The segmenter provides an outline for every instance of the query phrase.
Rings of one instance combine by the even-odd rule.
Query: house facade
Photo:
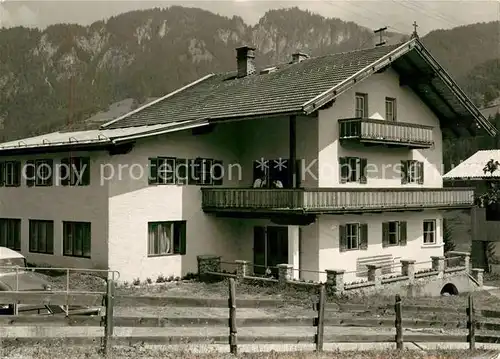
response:
[[[490,206],[486,203],[478,203],[470,212],[462,213],[452,213],[449,220],[452,234],[456,241],[466,242],[470,249],[472,262],[475,267],[482,268],[488,271],[496,273],[500,272],[500,230],[500,218],[497,205]],[[491,161],[500,161],[500,150],[480,150],[443,175],[444,184],[449,187],[466,187],[474,188],[476,199],[490,190],[492,184],[498,183],[500,179],[500,173],[497,169],[492,172],[485,171],[487,163]],[[470,228],[470,231],[463,231],[463,225]]]
[[[406,43],[314,58],[295,53],[290,63],[259,71],[254,66],[254,48],[237,48],[237,72],[209,75],[106,124],[100,130],[51,134],[1,144],[0,244],[21,251],[30,262],[61,267],[104,268],[120,271],[120,281],[182,275],[196,271],[198,255],[220,255],[224,261],[249,260],[256,274],[283,263],[293,264],[295,279],[324,280],[324,269],[345,269],[347,277],[363,276],[368,263],[397,264],[401,258],[428,262],[431,256],[443,255],[442,224],[443,210],[472,207],[473,191],[459,188],[444,188],[441,176],[442,156],[442,128],[471,132],[479,125],[494,134],[488,123],[415,37]]]

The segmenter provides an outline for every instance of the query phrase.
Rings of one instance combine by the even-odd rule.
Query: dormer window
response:
[[[355,98],[355,117],[358,118],[367,118],[368,116],[368,95],[366,94],[360,93],[356,93]]]
[[[386,116],[386,120],[391,121],[396,121],[396,100],[397,99],[393,98],[386,97],[385,102],[385,108]]]

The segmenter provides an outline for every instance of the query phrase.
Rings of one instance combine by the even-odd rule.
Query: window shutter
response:
[[[20,185],[21,173],[21,164],[19,161],[15,161],[13,167],[13,172],[14,170],[13,177],[13,185],[17,187],[21,186]]]
[[[361,224],[360,227],[360,249],[363,250],[367,250],[368,248],[368,228],[367,224]]]
[[[403,221],[399,222],[399,236],[400,246],[406,246],[407,242],[407,223],[406,221]]]
[[[53,184],[53,160],[51,159],[47,159],[46,162],[45,162],[50,169],[49,171],[50,175],[48,179],[47,180],[47,186],[52,186]]]
[[[53,227],[53,223],[47,222],[46,225],[46,245],[45,252],[49,254],[53,254],[54,252],[54,231],[53,233],[54,228]]]
[[[82,181],[81,185],[85,186],[90,185],[91,170],[90,165],[90,158],[88,157],[85,157],[81,158],[81,170],[83,170],[82,178],[81,181]]]
[[[0,186],[4,186],[5,184],[5,178],[6,174],[5,169],[5,162],[0,162]]]
[[[186,238],[186,221],[183,221],[179,223],[179,235],[180,241],[179,254],[184,255],[186,254],[186,247],[187,243]]]
[[[424,163],[422,162],[418,162],[418,182],[416,183],[421,184],[425,183],[424,182]]]
[[[195,167],[196,161],[193,159],[188,159],[188,168],[187,166],[188,173],[187,178],[188,176],[188,185],[195,185],[197,184]]]
[[[188,183],[189,181],[189,173],[188,160],[186,159],[177,158],[176,157],[175,162],[176,183],[180,185],[184,185]]]
[[[59,172],[60,181],[60,185],[64,186],[68,186],[70,181],[69,180],[69,175],[70,171],[69,170],[70,166],[70,162],[69,158],[65,158],[61,159],[61,166]]]
[[[213,185],[219,185],[219,186],[223,185],[223,177],[224,173],[223,166],[223,162],[219,160],[214,160],[212,169],[211,173],[212,177]]]
[[[194,178],[195,184],[199,185],[203,184],[202,171],[204,164],[204,162],[202,158],[196,158],[194,162]]]
[[[33,160],[28,160],[26,163],[26,182],[27,186],[31,187],[34,186],[35,182],[35,161]]]
[[[388,222],[384,222],[383,224],[382,222],[382,247],[384,247],[384,248],[389,246],[389,224]]]
[[[360,161],[360,169],[359,182],[362,184],[366,184],[367,182],[367,160],[366,158],[361,158]]]
[[[401,184],[407,184],[408,182],[408,178],[407,174],[408,170],[408,162],[406,161],[401,161]]]
[[[149,173],[148,184],[157,184],[158,182],[158,159],[156,158],[149,158]]]
[[[347,241],[346,230],[346,226],[344,225],[340,225],[339,228],[339,251],[342,252],[346,251],[347,247]]]
[[[340,183],[346,183],[349,175],[349,169],[347,165],[347,158],[343,157],[340,157],[339,160],[339,167],[340,167],[339,171],[340,179]]]

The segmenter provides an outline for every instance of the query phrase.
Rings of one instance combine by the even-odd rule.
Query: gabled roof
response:
[[[301,62],[277,65],[277,70],[270,73],[252,75],[238,79],[235,72],[208,75],[182,88],[156,100],[102,126],[109,129],[205,119],[211,121],[263,117],[290,114],[309,114],[315,111],[370,75],[391,66],[403,77],[408,80],[408,84],[439,117],[443,122],[443,126],[453,127],[460,125],[469,128],[481,126],[493,136],[496,132],[495,128],[491,125],[446,72],[429,53],[416,37],[406,43],[372,48],[311,58]]]
[[[448,180],[463,180],[474,179],[478,180],[488,178],[500,178],[500,169],[490,174],[483,171],[487,163],[492,159],[500,162],[500,150],[496,150],[482,150],[478,151],[473,155],[452,169],[443,176],[443,179]]]

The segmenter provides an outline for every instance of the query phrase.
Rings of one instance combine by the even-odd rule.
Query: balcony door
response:
[[[269,226],[265,227],[261,226],[254,226],[254,270],[255,274],[265,274],[266,268],[269,267],[275,267],[279,264],[288,263],[288,227],[284,226]],[[271,268],[273,276],[277,277],[278,273],[277,268]]]
[[[275,181],[279,181],[284,188],[292,188],[290,173],[291,170],[288,159],[268,159],[264,166],[263,161],[254,161],[253,166],[253,184],[258,179],[265,179],[262,187],[267,188],[276,188]],[[296,164],[297,181],[300,186],[300,178],[299,171],[301,164],[301,160],[297,159]]]

